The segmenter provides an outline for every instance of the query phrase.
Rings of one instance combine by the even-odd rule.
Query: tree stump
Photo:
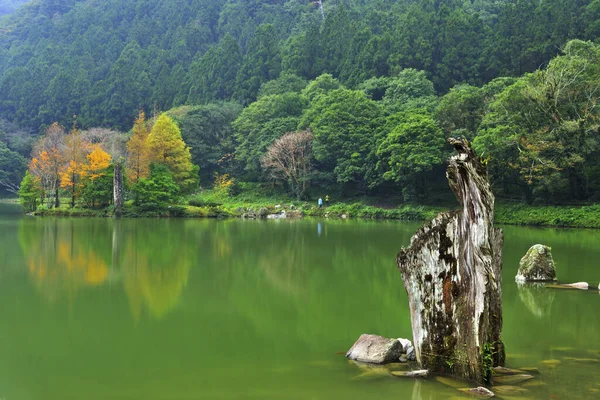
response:
[[[123,170],[123,164],[122,159],[114,161],[113,189],[113,196],[114,208],[115,216],[120,217],[123,211],[124,199],[124,193]]]
[[[450,138],[449,142],[453,145],[458,154],[451,158],[446,174],[450,186],[462,206],[461,210],[441,213],[417,231],[411,239],[410,247],[401,249],[396,260],[409,298],[414,345],[418,362],[432,373],[450,375],[480,383],[487,383],[491,381],[493,367],[504,364],[505,354],[501,339],[502,319],[502,308],[501,275],[503,236],[502,231],[493,227],[494,199],[488,179],[486,169],[470,146],[467,140]]]

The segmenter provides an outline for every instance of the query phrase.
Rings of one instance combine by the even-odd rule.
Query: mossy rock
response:
[[[516,282],[545,281],[556,281],[556,276],[555,265],[552,256],[550,247],[540,244],[536,244],[530,248],[521,260],[518,272],[515,278]]]

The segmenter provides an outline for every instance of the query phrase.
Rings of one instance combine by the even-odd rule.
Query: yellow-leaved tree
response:
[[[126,144],[128,156],[126,166],[126,174],[131,184],[135,184],[139,179],[148,177],[149,173],[149,167],[150,161],[149,157],[148,138],[150,131],[145,120],[145,114],[142,109],[134,123],[132,136]]]
[[[88,160],[88,164],[86,168],[90,178],[93,181],[101,177],[106,175],[107,169],[110,165],[111,160],[111,156],[106,152],[98,144],[92,146],[92,151],[86,157]]]
[[[171,118],[165,114],[161,114],[155,122],[148,137],[148,146],[150,150],[150,161],[166,165],[172,174],[175,181],[184,193],[188,193],[193,191],[197,188],[198,182],[198,174],[199,168],[193,164],[190,151],[183,140],[179,128]]]

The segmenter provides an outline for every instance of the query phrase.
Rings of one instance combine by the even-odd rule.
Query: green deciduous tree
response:
[[[233,122],[233,126],[237,145],[235,155],[235,159],[246,172],[255,174],[261,171],[260,160],[269,145],[284,134],[296,130],[301,115],[307,104],[304,97],[297,93],[291,92],[280,95],[270,95],[262,97],[244,109],[239,117]]]
[[[435,167],[443,163],[445,154],[444,148],[445,144],[445,138],[443,132],[437,125],[430,114],[423,112],[412,112],[395,115],[392,119],[398,122],[397,126],[389,132],[379,145],[377,151],[378,160],[377,167],[382,174],[383,179],[401,183],[405,200],[410,200],[416,197],[421,199],[427,194],[428,184],[426,180],[427,174]]]
[[[27,169],[27,162],[25,158],[19,154],[9,149],[4,142],[0,141],[0,191],[5,191],[16,195],[19,189],[19,184],[23,178],[24,174]]]
[[[319,163],[316,167],[329,179],[346,187],[350,186],[362,190],[366,188],[366,183],[375,166],[375,161],[372,157],[375,146],[378,127],[382,123],[383,110],[376,102],[368,98],[362,91],[343,89],[337,89],[317,97],[306,111],[299,126],[301,129],[310,128],[314,135],[313,149],[315,158]]]
[[[167,166],[163,164],[153,163],[150,167],[150,177],[141,179],[131,188],[136,194],[136,205],[149,209],[158,209],[163,208],[174,201],[180,192],[179,186],[176,183],[172,174]]]
[[[41,189],[39,184],[33,176],[26,171],[22,181],[18,192],[20,203],[26,212],[30,212],[36,210],[38,204],[38,200],[41,196]]]

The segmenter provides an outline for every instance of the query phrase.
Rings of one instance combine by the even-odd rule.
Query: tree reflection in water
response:
[[[170,229],[170,224],[161,224],[160,229],[151,229],[152,221],[137,225],[132,221],[125,221],[53,219],[22,220],[19,229],[19,241],[25,257],[30,279],[41,295],[52,305],[63,301],[72,304],[81,290],[122,284],[129,300],[130,310],[135,321],[139,321],[145,311],[154,318],[160,319],[176,306],[187,283],[191,261],[195,257],[193,246],[189,246],[184,237],[187,231],[179,229]]]

